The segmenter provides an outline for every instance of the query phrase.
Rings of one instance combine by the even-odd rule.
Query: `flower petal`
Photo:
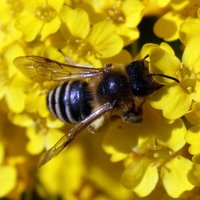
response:
[[[189,160],[181,156],[178,156],[176,157],[165,164],[161,169],[161,178],[164,186],[169,196],[176,198],[180,197],[180,195],[186,191],[189,191],[193,189],[194,187],[195,186],[191,184],[188,179],[188,174],[191,169],[192,169],[192,165],[193,163]]]
[[[79,8],[75,9],[72,9],[66,6],[64,6],[61,11],[60,14],[60,16],[62,20],[66,25],[69,29],[69,30],[74,37],[80,38],[84,38],[88,35],[90,28],[90,23],[88,15],[85,11]]]
[[[49,0],[47,0],[47,4],[52,7],[58,12],[60,11],[64,3],[64,0],[55,1]]]
[[[200,127],[198,126],[193,126],[193,127],[189,129],[186,135],[186,142],[188,142],[190,144],[189,151],[192,155],[199,154],[200,154]],[[199,123],[198,124],[199,126]]]
[[[55,17],[54,19],[49,22],[46,22],[43,27],[41,31],[41,40],[43,40],[48,36],[51,34],[56,32],[59,28],[61,23],[58,17]]]
[[[186,128],[182,120],[180,119],[178,119],[173,122],[174,123],[168,124],[163,124],[159,129],[162,134],[157,135],[157,141],[159,145],[167,147],[175,152],[176,152],[182,148],[185,144],[186,143],[185,138],[185,136],[187,132]],[[166,130],[166,134],[165,132]]]
[[[19,17],[16,21],[16,27],[20,30],[21,30],[24,36],[23,39],[29,42],[35,39],[37,35],[40,31],[43,25],[43,22],[37,18],[33,15],[27,14],[23,14],[23,15]]]
[[[160,37],[166,40],[166,41],[170,41],[178,39],[178,33],[179,25],[180,25],[182,21],[179,14],[174,13],[172,12],[168,12],[168,13],[159,18],[157,22],[155,23],[154,27],[154,31],[158,37]]]
[[[194,124],[199,125],[200,119],[200,102],[194,102],[192,106],[192,109],[187,113],[186,113],[185,117],[188,118],[186,119],[190,121],[190,123]]]
[[[149,58],[150,56],[150,71],[156,74],[162,74],[170,76],[176,78],[176,73],[179,68],[180,68],[181,64],[179,59],[174,55],[164,50],[160,47],[156,47],[158,48],[153,48],[153,49],[150,53]],[[154,78],[159,82],[160,82],[165,84],[170,83],[175,81],[166,78],[156,77]]]
[[[184,45],[185,44],[192,38],[199,33],[200,33],[200,20],[195,18],[193,18],[181,24],[179,33],[181,41],[182,41]]]
[[[13,190],[17,182],[17,172],[16,168],[15,168],[11,166],[1,166],[0,169],[0,186],[1,184],[0,191],[0,198],[4,197],[10,192]]]
[[[153,107],[157,109],[162,110],[164,117],[168,118],[169,119],[176,119],[182,116],[187,113],[191,105],[192,101],[191,96],[186,93],[183,90],[179,85],[174,85],[176,86],[165,86],[160,89],[154,93],[151,97],[150,102],[152,106]]]
[[[192,68],[196,74],[200,73],[200,52],[199,48],[200,40],[200,35],[198,35],[189,40],[189,41],[186,46],[182,57],[182,61],[185,67],[190,68],[188,69]]]
[[[10,87],[8,91],[7,92],[6,98],[8,106],[10,110],[16,113],[19,113],[23,111],[25,107],[25,103],[26,97],[25,93],[21,90],[23,89],[18,88]]]
[[[26,134],[27,132],[27,136],[29,140],[26,147],[27,151],[31,154],[36,155],[40,153],[41,153],[44,148],[44,135],[43,135],[38,132],[37,131],[34,127],[30,127],[29,129],[28,127]]]
[[[136,160],[126,168],[124,172],[122,174],[121,180],[123,185],[129,189],[133,190],[138,196],[143,197],[144,197],[151,193],[151,192],[155,187],[157,183],[159,178],[158,175],[157,166],[152,164],[150,159],[143,157],[143,158]]]
[[[116,30],[114,25],[108,22],[103,21],[98,23],[93,26],[87,40],[92,46],[94,48],[101,58],[105,58],[113,56],[117,54],[122,50],[123,46],[123,42],[121,38],[117,35],[116,34]]]

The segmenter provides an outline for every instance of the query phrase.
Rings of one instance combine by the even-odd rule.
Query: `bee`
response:
[[[47,95],[47,105],[51,113],[59,119],[65,122],[72,123],[78,123],[68,132],[70,133],[64,135],[54,146],[47,151],[39,166],[43,165],[57,155],[70,144],[79,133],[90,126],[95,121],[108,113],[112,113],[113,112],[122,118],[126,122],[136,123],[142,121],[142,106],[148,96],[163,86],[154,80],[152,76],[161,76],[179,82],[176,78],[162,74],[150,74],[148,67],[148,63],[145,59],[149,56],[147,55],[144,59],[134,61],[122,67],[121,65],[113,64],[107,64],[101,68],[94,68],[76,64],[62,63],[46,58],[38,56],[27,56],[17,57],[14,61],[14,63],[19,70],[32,80],[37,82],[56,81],[57,83],[56,87],[50,90]]]

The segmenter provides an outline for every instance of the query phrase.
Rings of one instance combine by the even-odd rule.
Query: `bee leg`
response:
[[[105,103],[105,104],[95,111],[89,116],[82,121],[73,128],[71,130],[67,136],[67,134],[62,137],[54,146],[47,151],[43,158],[38,165],[38,167],[42,166],[54,157],[56,156],[72,142],[77,135],[81,133],[81,131],[88,127],[90,124],[103,115],[107,112],[113,109],[113,107],[111,104],[107,103]]]
[[[125,122],[138,123],[142,122],[143,118],[143,105],[145,102],[145,98],[140,104],[140,105],[136,107],[133,101],[131,108],[130,106],[130,109],[122,116],[124,117],[122,117]]]

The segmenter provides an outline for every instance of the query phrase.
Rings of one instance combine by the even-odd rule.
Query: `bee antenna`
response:
[[[159,76],[163,77],[176,81],[178,83],[179,83],[181,82],[177,79],[173,77],[163,74],[149,74],[148,77],[151,76],[149,77],[155,76]]]
[[[149,56],[149,54],[148,54],[142,59],[144,60],[148,58]]]

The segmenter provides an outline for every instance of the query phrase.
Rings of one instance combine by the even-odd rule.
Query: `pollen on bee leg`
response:
[[[95,133],[97,131],[104,125],[106,120],[106,116],[102,116],[97,119],[92,123],[90,125],[88,128],[88,129],[91,133]]]

